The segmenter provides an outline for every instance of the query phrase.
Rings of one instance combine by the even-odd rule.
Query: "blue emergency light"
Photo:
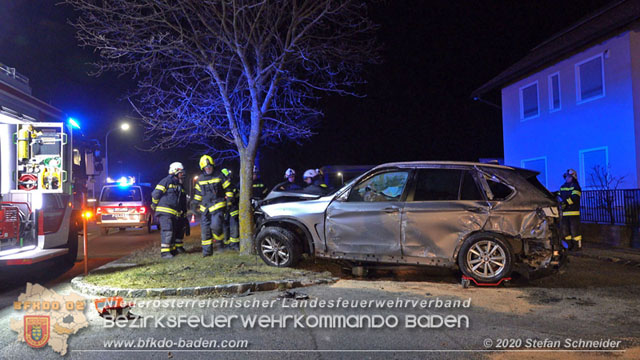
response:
[[[70,117],[68,118],[68,122],[72,127],[73,128],[80,129],[80,127],[76,120]]]
[[[135,177],[129,176],[127,177],[123,176],[116,180],[115,180],[109,177],[107,179],[107,183],[117,183],[119,187],[127,187],[132,185],[135,184]]]

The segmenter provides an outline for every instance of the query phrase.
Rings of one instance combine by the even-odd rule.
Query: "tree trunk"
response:
[[[239,203],[240,247],[241,253],[246,254],[253,253],[253,246],[254,226],[253,213],[250,200],[252,192],[252,180],[253,166],[255,159],[255,153],[253,156],[248,152],[244,152],[240,154],[240,199]]]

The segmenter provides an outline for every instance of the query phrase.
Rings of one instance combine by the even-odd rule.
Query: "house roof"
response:
[[[508,84],[549,64],[603,37],[620,30],[640,18],[640,0],[618,0],[585,17],[576,23],[551,37],[531,50],[526,56],[471,93],[471,97],[476,98],[490,91]]]

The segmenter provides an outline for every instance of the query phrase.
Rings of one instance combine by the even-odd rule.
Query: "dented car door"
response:
[[[407,199],[402,218],[402,251],[404,256],[408,257],[437,258],[447,261],[454,261],[453,255],[458,244],[462,242],[467,235],[482,228],[489,216],[489,209],[488,204],[476,182],[471,169],[457,168],[421,168],[416,171],[414,186]]]
[[[401,235],[401,213],[404,203],[406,185],[409,178],[410,170],[390,170],[376,173],[361,180],[352,187],[348,194],[333,201],[327,208],[325,226],[327,249],[330,253],[350,254],[359,258],[370,256],[376,257],[383,256],[401,256],[400,239]]]

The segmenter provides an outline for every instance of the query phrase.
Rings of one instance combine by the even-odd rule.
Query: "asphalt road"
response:
[[[187,359],[194,358],[325,359],[370,358],[374,359],[435,358],[502,359],[506,358],[565,359],[640,358],[640,268],[586,258],[572,258],[564,273],[528,282],[518,281],[501,288],[461,288],[454,273],[440,270],[376,271],[363,280],[345,276],[335,284],[310,287],[294,290],[307,294],[311,300],[337,304],[346,298],[350,307],[322,308],[309,302],[307,307],[291,307],[302,302],[293,300],[277,301],[277,290],[233,298],[197,298],[205,301],[204,306],[180,307],[176,301],[193,299],[162,299],[145,307],[134,307],[133,312],[147,321],[124,321],[125,327],[109,326],[91,306],[84,312],[91,324],[69,338],[69,358],[88,359]],[[34,349],[15,340],[19,335],[9,329],[9,319],[22,316],[10,306],[23,289],[15,287],[3,293],[0,314],[0,359],[56,359],[61,357],[49,348]],[[147,235],[137,230],[125,233],[93,238],[94,249],[102,249],[92,261],[92,267],[123,254],[121,249],[145,244],[158,239],[158,233]],[[230,327],[204,327],[211,324],[211,315],[220,319],[264,315],[269,321],[264,328],[244,326],[239,318],[232,319]],[[61,276],[44,272],[47,286],[60,293],[71,293],[68,277],[83,270],[77,265]],[[578,339],[620,341],[620,346],[606,349],[624,351],[610,352],[596,346],[581,348],[579,353],[571,346]],[[217,340],[216,348],[194,348],[162,347],[162,341]],[[193,328],[184,323],[179,329],[171,327],[170,316],[195,315],[202,323]],[[435,327],[438,317],[452,316],[461,321],[462,327]],[[213,301],[222,300],[249,300],[249,307],[229,308]],[[349,319],[364,319],[362,326],[338,326],[339,316],[356,316]],[[270,320],[282,315],[299,316],[303,329],[290,318],[284,327]],[[412,316],[432,320],[432,327],[410,328]],[[377,328],[367,326],[366,319],[375,315],[392,322]],[[445,300],[467,300],[469,307],[445,308]],[[133,347],[108,348],[110,341],[133,341]],[[223,340],[241,342],[241,348],[220,348]],[[336,321],[333,328],[328,325],[312,326],[323,317]],[[363,300],[366,306],[359,302],[351,308],[351,300]],[[391,300],[379,308],[375,301]],[[402,301],[419,301],[414,307]],[[392,327],[395,318],[399,323]]]
[[[73,277],[84,273],[84,248],[82,238],[80,238],[77,263],[72,267],[63,264],[59,259],[52,259],[29,266],[13,266],[0,269],[0,309],[9,306],[24,289],[24,285],[28,282],[41,284],[47,287],[51,287],[60,284],[68,283]],[[134,229],[127,229],[123,232],[113,228],[107,236],[100,236],[98,226],[90,224],[88,228],[88,270],[96,268],[146,246],[155,241],[159,241],[159,233],[154,225],[153,232],[149,235],[146,230]]]

